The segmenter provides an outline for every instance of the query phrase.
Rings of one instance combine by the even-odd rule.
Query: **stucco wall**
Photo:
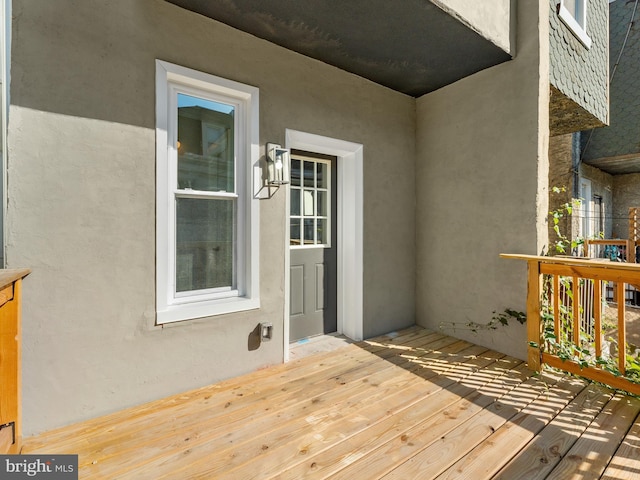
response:
[[[487,0],[471,2],[467,0],[430,0],[435,4],[459,19],[487,39],[508,53],[515,54],[515,49],[512,25],[512,17],[514,17],[511,0]]]
[[[456,327],[445,332],[523,358],[526,350],[525,329],[518,324],[496,331],[471,332],[463,327],[469,322],[487,323],[494,312],[509,308],[524,310],[526,299],[526,267],[518,262],[499,258],[500,252],[537,254],[546,246],[546,231],[548,155],[548,44],[546,40],[548,33],[548,8],[536,2],[518,2],[517,53],[514,60],[481,72],[418,99],[417,106],[417,284],[416,291],[418,324],[438,330],[442,322],[455,322]]]
[[[587,0],[587,25],[586,32],[592,41],[591,48],[586,48],[562,21],[556,12],[559,0],[549,0],[550,46],[550,83],[563,94],[603,123],[608,123],[609,94],[608,82],[609,78],[608,63],[608,2],[604,0]],[[569,128],[568,132],[584,129],[589,125],[579,124],[573,129]]]
[[[26,435],[209,383],[283,361],[285,195],[282,190],[269,200],[261,201],[260,310],[186,322],[163,328],[154,327],[155,277],[155,58],[260,87],[260,148],[268,141],[284,143],[287,128],[364,144],[364,332],[367,337],[414,323],[415,229],[414,136],[415,100],[159,0],[114,1],[22,0],[14,1],[13,45],[9,153],[8,267],[27,266],[34,270],[24,285],[23,376],[24,428]],[[252,351],[248,348],[248,336],[260,321],[273,321],[275,339]]]

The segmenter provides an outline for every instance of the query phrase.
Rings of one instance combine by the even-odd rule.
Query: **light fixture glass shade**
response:
[[[267,143],[266,149],[267,167],[267,181],[270,186],[278,186],[290,183],[290,150],[273,143]]]

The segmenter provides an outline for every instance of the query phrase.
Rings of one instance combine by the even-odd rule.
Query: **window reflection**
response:
[[[192,97],[184,94],[178,94],[178,141],[176,146],[178,151],[178,188],[206,191],[213,191],[234,192],[234,142],[233,138],[234,110],[232,106],[201,98]]]
[[[233,277],[234,202],[230,200],[178,198],[176,204],[176,292],[224,287],[233,285]]]

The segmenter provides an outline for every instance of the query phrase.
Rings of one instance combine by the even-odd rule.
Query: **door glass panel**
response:
[[[327,175],[328,165],[325,163],[316,163],[317,175],[317,188],[327,188],[328,183],[328,179]]]
[[[327,192],[320,190],[316,192],[317,206],[317,215],[322,217],[327,216],[327,211],[328,211],[327,207],[328,199]]]
[[[301,161],[296,159],[291,159],[291,172],[290,174],[291,178],[291,186],[301,186]]]
[[[301,216],[300,209],[301,205],[300,199],[301,189],[291,189],[291,195],[290,214],[293,216]]]
[[[315,236],[314,219],[308,219],[304,218],[304,244],[306,245],[315,243]]]
[[[327,220],[325,219],[318,219],[317,222],[317,243],[323,244],[327,244],[328,242],[327,234],[328,234],[327,224]]]
[[[235,192],[234,149],[233,129],[234,123],[234,106],[178,93],[178,137],[176,147],[178,154],[178,188],[190,190]]]
[[[314,187],[314,162],[304,161],[304,187]]]
[[[302,221],[298,218],[292,218],[290,225],[290,245],[301,245],[301,227],[300,222]]]
[[[290,234],[292,246],[329,246],[331,236],[330,231],[331,220],[330,216],[331,208],[331,165],[329,161],[322,159],[315,159],[308,157],[292,158],[291,164],[290,209]]]
[[[314,216],[315,212],[314,207],[314,190],[304,190],[303,195],[303,210],[305,216]]]

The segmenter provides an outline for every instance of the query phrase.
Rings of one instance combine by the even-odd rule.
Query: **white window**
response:
[[[156,117],[157,167],[156,244],[157,320],[159,324],[251,309],[259,308],[258,261],[259,234],[258,201],[252,197],[251,180],[252,165],[258,162],[258,89],[242,84],[158,60],[156,64]]]
[[[587,33],[587,0],[561,0],[558,4],[558,14],[561,20],[571,29],[573,33],[585,47],[590,48],[591,46],[591,40]]]

